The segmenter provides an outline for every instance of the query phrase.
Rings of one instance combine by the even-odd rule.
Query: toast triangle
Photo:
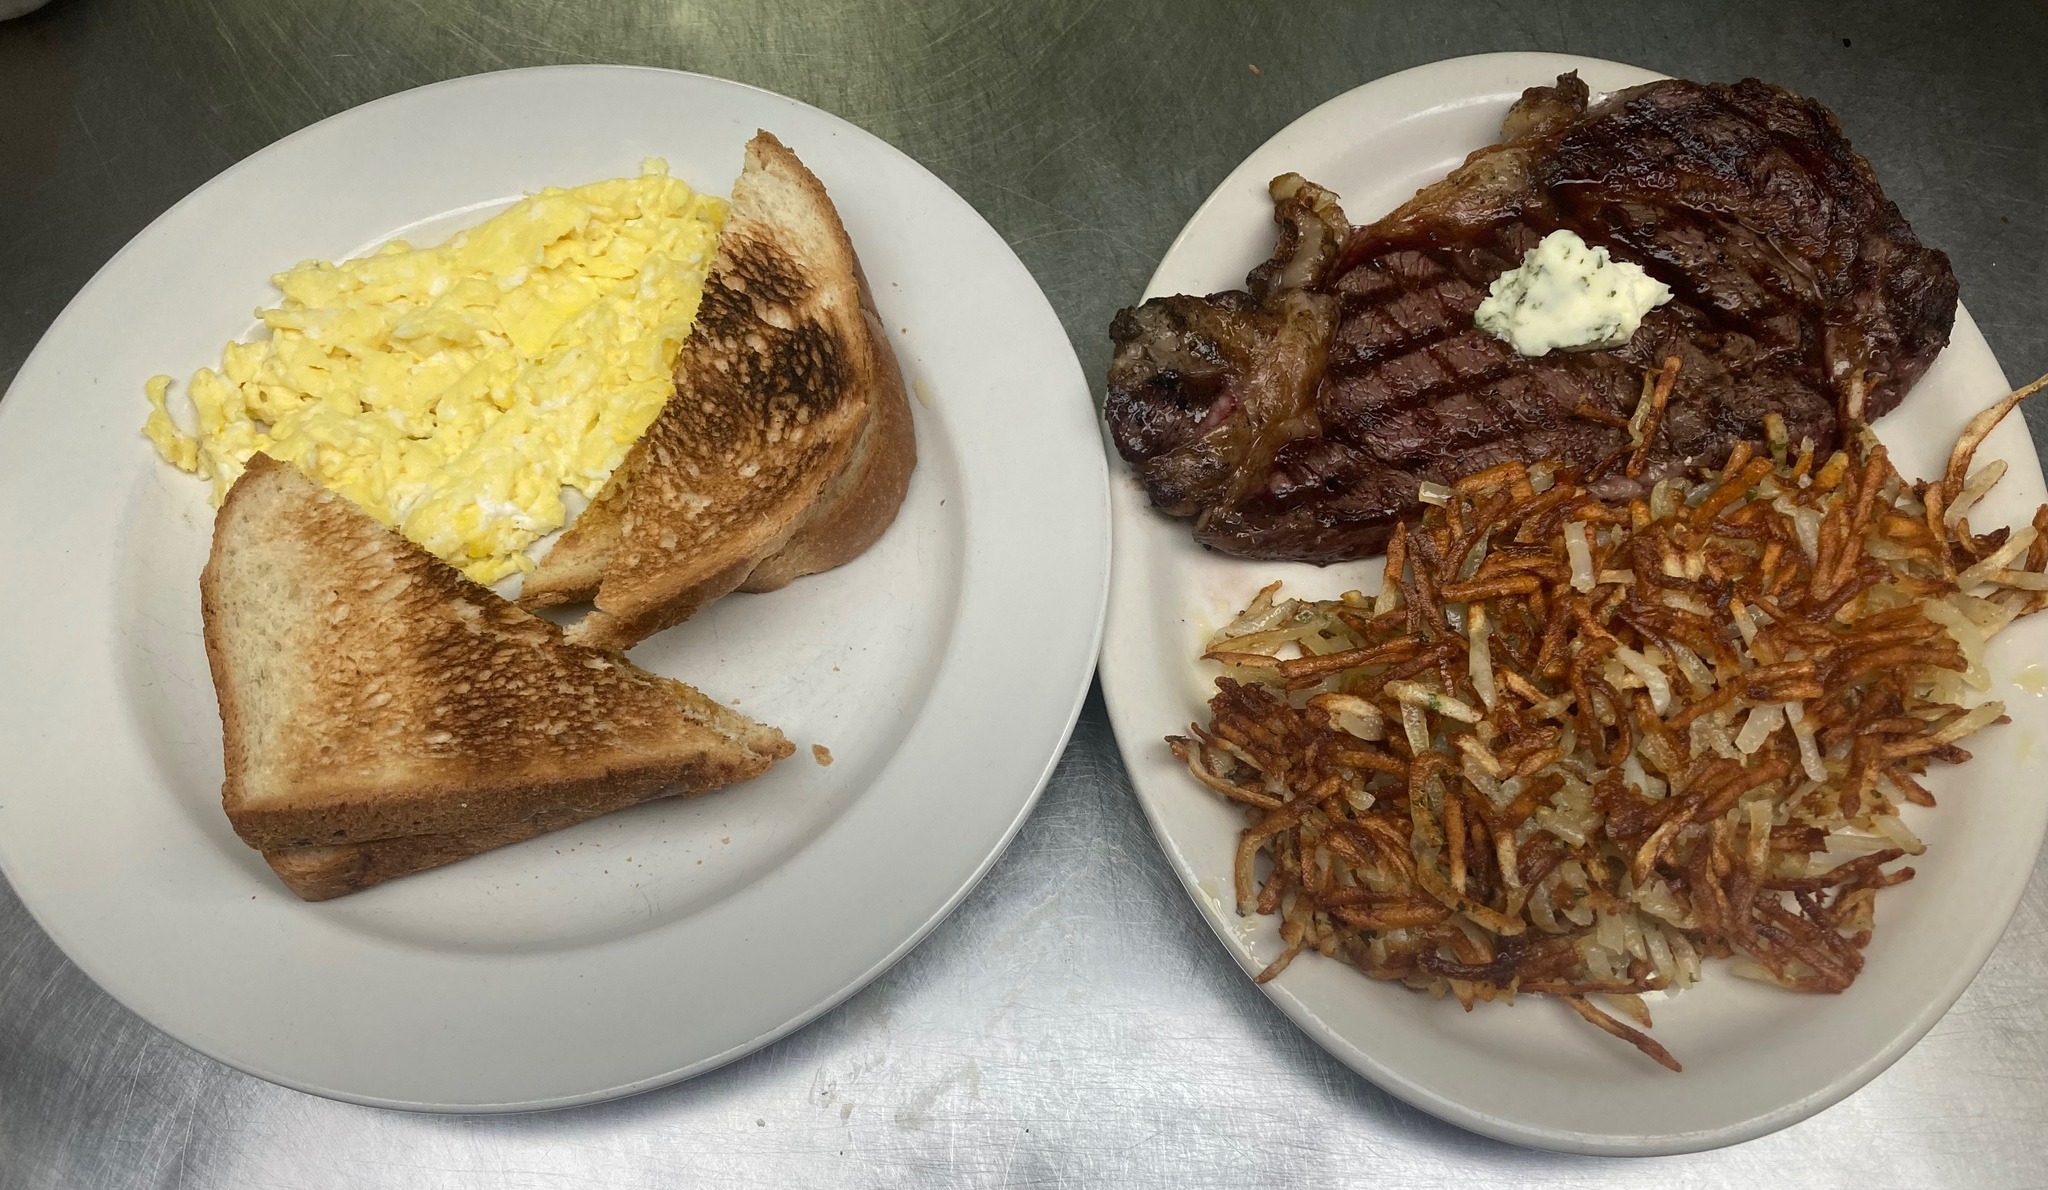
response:
[[[678,355],[675,393],[600,495],[528,578],[521,600],[531,607],[593,599],[594,609],[568,631],[571,641],[620,650],[686,618],[732,589],[767,590],[852,559],[883,533],[901,504],[916,457],[914,429],[900,374],[842,224],[821,182],[776,138],[762,131],[750,143],[693,330]]]
[[[667,793],[699,792],[758,775],[793,749],[781,733],[607,653],[567,643],[555,626],[509,604],[285,464],[257,455],[216,516],[213,549],[200,583],[206,642],[226,738],[223,807],[240,837],[261,850],[371,843],[412,837],[516,832],[520,823],[579,820]],[[433,863],[459,857],[443,842]]]

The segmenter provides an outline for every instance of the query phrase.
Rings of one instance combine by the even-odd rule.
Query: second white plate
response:
[[[1074,723],[1095,659],[1107,574],[1106,482],[1086,387],[1058,319],[1017,257],[961,198],[908,157],[853,125],[789,99],[707,77],[634,68],[562,67],[482,75],[403,93],[339,115],[275,144],[214,179],[141,232],[68,306],[0,402],[0,502],[18,514],[0,584],[1,869],[38,921],[81,968],[142,1017],[203,1052],[274,1081],[362,1103],[446,1110],[514,1110],[590,1101],[666,1083],[730,1060],[803,1024],[882,971],[936,924],[992,864],[1032,806]],[[636,173],[642,156],[661,155],[693,186],[724,193],[756,128],[773,130],[822,178],[842,213],[914,394],[920,463],[897,523],[855,563],[763,596],[736,595],[635,650],[633,659],[785,730],[799,751],[760,780],[683,803],[656,803],[329,903],[300,904],[231,832],[220,808],[220,730],[201,640],[196,586],[211,531],[205,484],[158,463],[140,432],[145,377],[207,365],[272,297],[268,276],[300,260],[353,255],[399,233],[434,240],[538,188]]]
[[[1914,881],[1884,895],[1865,973],[1840,997],[1804,997],[1731,977],[1715,963],[1701,986],[1656,1006],[1656,1036],[1686,1064],[1674,1076],[1540,997],[1472,1012],[1367,978],[1335,960],[1300,960],[1262,988],[1302,1028],[1343,1061],[1409,1102],[1465,1127],[1520,1144],[1578,1152],[1649,1154],[1704,1149],[1765,1134],[1830,1105],[1880,1072],[1930,1029],[1984,963],[2021,896],[2048,821],[2048,788],[2038,778],[2048,732],[2048,704],[2011,684],[2016,672],[2048,655],[2048,620],[2037,618],[2009,628],[1993,649],[1994,697],[2005,699],[2015,722],[1973,740],[1973,763],[1933,777],[1943,807],[1908,819],[1929,845]],[[1378,589],[1379,561],[1319,568],[1231,559],[1199,549],[1186,526],[1152,511],[1137,480],[1119,463],[1112,491],[1117,554],[1101,674],[1117,736],[1141,802],[1176,871],[1212,928],[1248,974],[1259,971],[1283,948],[1271,918],[1239,919],[1228,891],[1241,813],[1198,785],[1169,754],[1161,738],[1203,720],[1213,674],[1196,663],[1206,638],[1274,578],[1292,595],[1327,598],[1349,588]],[[1330,101],[1291,124],[1237,168],[1188,223],[1153,276],[1146,296],[1241,288],[1246,271],[1271,253],[1273,235],[1267,180],[1291,169],[1339,192],[1354,224],[1375,219],[1496,137],[1502,116],[1521,91],[1575,68],[1596,92],[1630,86],[1658,76],[1616,63],[1561,55],[1497,54],[1444,61],[1383,78]],[[1879,432],[1905,474],[1936,474],[1964,420],[2008,390],[2002,372],[1968,314],[1960,311],[1949,348]],[[2001,425],[1978,457],[2007,459],[2011,467],[1982,523],[2023,522],[2048,495],[2023,422],[2015,415]]]

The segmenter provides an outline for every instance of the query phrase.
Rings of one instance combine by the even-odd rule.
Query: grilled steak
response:
[[[1731,85],[1664,81],[1622,91],[1589,108],[1585,84],[1569,74],[1524,94],[1503,123],[1503,137],[1379,222],[1349,231],[1334,196],[1292,174],[1273,183],[1280,245],[1241,292],[1156,299],[1117,315],[1106,412],[1116,444],[1164,512],[1194,518],[1199,541],[1238,556],[1330,562],[1377,553],[1397,520],[1415,510],[1421,481],[1448,483],[1501,461],[1559,458],[1580,469],[1603,469],[1627,453],[1645,374],[1671,355],[1682,361],[1668,407],[1648,445],[1647,481],[1696,465],[1718,465],[1738,440],[1763,440],[1767,415],[1781,415],[1791,441],[1831,451],[1845,422],[1891,410],[1947,344],[1958,287],[1945,255],[1922,246],[1825,107],[1754,79]],[[1523,357],[1472,324],[1490,284],[1547,233],[1562,227],[1642,267],[1674,292],[1621,348]],[[1612,490],[1636,482],[1614,472],[1603,481]]]

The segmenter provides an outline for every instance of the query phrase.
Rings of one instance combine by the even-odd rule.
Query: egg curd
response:
[[[143,431],[169,463],[211,480],[216,506],[257,451],[287,461],[486,585],[533,567],[525,550],[566,520],[565,490],[593,497],[670,396],[675,359],[695,315],[727,205],[668,175],[665,163],[649,159],[638,177],[542,191],[438,246],[417,249],[401,241],[340,264],[311,260],[273,278],[284,301],[258,313],[268,338],[226,344],[220,369],[199,369],[188,386],[198,432],[182,431],[166,409],[172,378],[156,375],[145,387],[152,409]]]

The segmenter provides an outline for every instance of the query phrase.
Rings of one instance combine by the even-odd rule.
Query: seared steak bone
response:
[[[1766,415],[1781,414],[1792,442],[1833,449],[1846,416],[1876,417],[1893,408],[1948,341],[1958,289],[1945,255],[1922,246],[1825,107],[1754,79],[1729,86],[1666,80],[1616,93],[1589,109],[1585,84],[1572,74],[1526,92],[1504,121],[1503,137],[1379,222],[1350,232],[1332,195],[1292,174],[1273,183],[1280,247],[1248,280],[1250,292],[1159,298],[1117,315],[1106,411],[1116,443],[1162,511],[1194,518],[1199,541],[1238,556],[1330,562],[1377,553],[1426,480],[1444,484],[1508,459],[1560,458],[1588,470],[1624,451],[1645,373],[1673,354],[1683,365],[1649,450],[1648,480],[1696,464],[1717,465],[1739,439],[1762,440]],[[1488,286],[1546,233],[1563,226],[1645,268],[1675,293],[1622,348],[1524,358],[1472,325]]]

